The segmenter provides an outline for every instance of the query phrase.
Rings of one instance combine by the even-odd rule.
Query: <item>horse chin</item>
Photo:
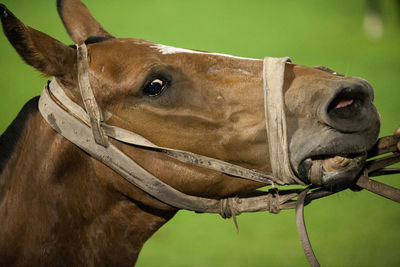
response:
[[[356,154],[348,154],[344,156],[334,155],[336,156],[323,156],[307,158],[301,162],[298,168],[298,177],[306,183],[321,186],[329,190],[340,190],[353,184],[355,180],[359,175],[365,163],[366,157],[367,159],[366,153],[360,153]]]

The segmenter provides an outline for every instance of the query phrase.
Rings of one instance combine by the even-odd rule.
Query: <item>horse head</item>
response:
[[[172,47],[137,39],[117,38],[108,33],[93,17],[80,1],[58,1],[58,9],[65,26],[73,41],[78,44],[87,43],[90,83],[99,106],[112,115],[106,118],[108,124],[117,126],[139,134],[159,146],[175,148],[218,159],[248,168],[267,172],[271,171],[265,122],[263,83],[263,61],[226,55]],[[285,68],[283,89],[285,114],[288,124],[287,135],[291,168],[298,178],[288,183],[311,183],[312,166],[320,162],[317,172],[323,172],[323,180],[315,182],[328,187],[334,187],[348,181],[348,176],[356,177],[363,165],[365,152],[376,142],[380,125],[379,116],[373,104],[373,90],[369,83],[359,78],[345,77],[325,68],[312,68],[288,63]],[[76,49],[54,39],[25,25],[3,6],[1,12],[3,27],[8,39],[24,60],[47,76],[54,76],[67,95],[75,102],[83,106],[78,86]],[[166,183],[187,194],[211,197],[222,197],[251,191],[263,185],[257,182],[233,178],[229,175],[182,163],[155,152],[121,144],[117,145],[139,164]],[[116,177],[110,175],[108,183],[115,184]]]

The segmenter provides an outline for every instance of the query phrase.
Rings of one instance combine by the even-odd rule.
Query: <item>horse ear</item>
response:
[[[74,73],[73,69],[76,65],[76,53],[74,49],[45,34],[27,26],[20,21],[17,17],[7,9],[4,5],[0,4],[0,16],[3,27],[3,30],[9,41],[26,63],[34,67],[47,76],[55,76],[65,80],[71,81],[75,78],[70,73]]]
[[[115,38],[110,34],[109,34],[91,14],[87,7],[79,0],[57,0],[57,6],[58,12],[68,33],[72,39],[76,44],[82,44],[88,37],[93,36],[102,36],[110,38]]]

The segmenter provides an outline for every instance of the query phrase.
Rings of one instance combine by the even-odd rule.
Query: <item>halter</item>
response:
[[[115,171],[132,184],[159,200],[173,207],[204,213],[218,213],[224,218],[233,218],[237,227],[236,216],[245,212],[267,211],[278,214],[281,209],[296,209],[297,222],[301,239],[307,258],[312,266],[319,266],[311,248],[305,228],[303,212],[304,205],[316,199],[333,193],[322,189],[316,189],[310,192],[310,188],[304,189],[282,190],[272,189],[267,192],[257,190],[250,194],[223,199],[214,199],[192,196],[179,191],[161,181],[139,165],[110,142],[109,138],[145,149],[155,150],[184,163],[211,169],[231,176],[235,178],[241,178],[263,183],[269,185],[305,184],[294,175],[290,165],[288,144],[286,118],[284,110],[283,88],[285,64],[290,62],[290,58],[273,58],[265,57],[264,62],[264,95],[265,113],[272,173],[249,169],[220,160],[185,151],[158,146],[145,138],[133,132],[105,123],[103,112],[95,99],[89,80],[89,70],[86,44],[77,47],[78,70],[79,86],[85,109],[80,106],[67,97],[65,93],[54,78],[43,90],[39,101],[39,109],[43,117],[54,130],[89,154]],[[362,187],[369,183],[368,175],[371,171],[366,170],[363,180],[364,184],[358,183]],[[381,163],[375,171],[399,161],[399,157],[389,163]],[[394,191],[394,195],[400,197],[400,192]],[[378,150],[377,155],[388,151]],[[292,200],[297,197],[297,201]]]
[[[42,115],[53,128],[67,139],[114,170],[130,182],[161,201],[175,207],[200,212],[220,213],[222,207],[233,208],[234,211],[225,211],[221,213],[237,215],[243,212],[269,210],[271,201],[264,201],[274,194],[268,194],[249,199],[250,203],[238,197],[225,200],[218,200],[191,196],[178,191],[160,180],[144,169],[113,145],[108,139],[112,138],[116,140],[143,148],[152,149],[163,153],[181,162],[214,170],[239,178],[260,182],[268,185],[303,184],[293,173],[283,172],[291,167],[289,166],[283,170],[278,165],[273,165],[274,172],[285,174],[285,180],[271,173],[249,169],[220,160],[185,151],[158,146],[154,144],[142,136],[127,130],[107,124],[104,120],[103,113],[96,101],[89,80],[89,72],[87,56],[87,48],[84,44],[77,47],[79,87],[85,108],[84,109],[67,97],[63,90],[54,78],[43,91],[39,103],[39,108]],[[267,94],[271,94],[275,91],[281,91],[283,83],[283,77],[284,67],[289,58],[268,58],[265,62],[266,69],[265,74],[269,77],[276,77],[269,73],[267,67],[280,74],[277,81],[269,79],[265,86]],[[286,154],[283,160],[288,161],[288,155],[287,141],[284,147],[270,149],[279,158]],[[298,195],[290,195],[282,198],[278,195],[272,197],[278,203],[272,204],[274,210],[288,200]],[[266,124],[270,128],[286,128],[286,121],[267,120],[275,123]],[[287,138],[284,131],[280,135],[267,137],[272,140]],[[283,105],[282,93],[275,105],[279,108],[279,101]],[[62,104],[63,108],[52,99],[49,93]],[[293,208],[295,203],[291,203],[288,208]],[[286,204],[281,207],[286,209]]]

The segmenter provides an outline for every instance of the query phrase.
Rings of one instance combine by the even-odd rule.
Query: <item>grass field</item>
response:
[[[382,39],[378,41],[367,38],[363,32],[364,1],[358,0],[346,0],[328,1],[314,0],[280,1],[266,0],[260,1],[212,0],[194,1],[164,0],[128,1],[83,0],[108,31],[117,36],[141,38],[164,44],[207,51],[228,53],[239,56],[261,58],[265,56],[290,56],[294,63],[311,66],[325,65],[347,75],[364,77],[375,87],[375,103],[382,117],[382,135],[390,135],[400,123],[400,18],[396,11],[394,0],[383,1],[385,31]],[[236,232],[233,222],[221,219],[215,215],[203,215],[182,211],[147,242],[139,258],[137,266],[216,266],[307,266],[296,230],[293,211],[286,211],[276,215],[265,213],[245,214],[238,217],[240,232]],[[355,193],[346,191],[332,197],[317,201],[306,208],[306,219],[310,237],[317,256],[323,266],[400,266],[400,205],[366,192]],[[39,94],[46,80],[39,73],[23,63],[4,36],[0,33],[0,132],[4,131],[25,102],[32,97]],[[27,24],[68,44],[72,44],[57,16],[54,0],[1,0],[5,5]],[[400,176],[392,176],[380,180],[400,187]]]

